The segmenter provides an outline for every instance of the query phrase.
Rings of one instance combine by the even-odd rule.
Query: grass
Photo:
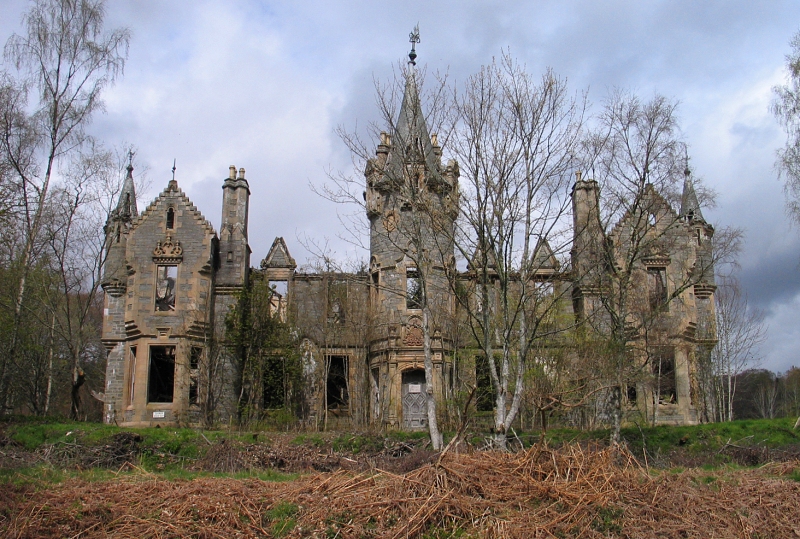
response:
[[[279,501],[264,514],[264,521],[269,524],[273,537],[283,537],[291,532],[296,525],[296,517],[299,512],[299,508],[297,505],[283,501]]]
[[[800,432],[792,430],[794,418],[742,420],[737,421],[689,426],[666,426],[646,427],[629,426],[621,430],[621,436],[636,455],[645,447],[652,454],[668,452],[677,449],[692,454],[696,454],[718,451],[728,442],[740,445],[761,445],[771,448],[776,448],[800,444]],[[570,442],[604,442],[610,438],[610,430],[580,431],[572,429],[553,429],[547,433],[547,440],[552,445],[559,445]]]

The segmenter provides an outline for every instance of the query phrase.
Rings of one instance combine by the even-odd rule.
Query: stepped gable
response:
[[[281,237],[276,237],[266,257],[261,261],[261,269],[274,268],[280,268],[295,269],[297,266],[296,262],[290,254],[283,238]]]
[[[655,189],[652,184],[647,184],[645,188],[645,195],[653,202],[647,204],[646,207],[664,209],[672,219],[671,222],[674,223],[679,221],[679,214],[673,209],[671,204],[659,193]],[[608,237],[618,237],[621,233],[623,226],[633,217],[630,208],[620,219],[610,232]]]
[[[202,225],[206,231],[212,235],[216,236],[216,232],[210,222],[202,214],[183,191],[178,186],[177,181],[172,179],[168,185],[148,206],[134,221],[132,227],[134,229],[152,213],[155,212],[161,202],[169,196],[177,196],[183,200],[185,204],[185,211],[194,218],[194,220]]]

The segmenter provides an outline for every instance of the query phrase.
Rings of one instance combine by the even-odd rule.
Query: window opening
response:
[[[554,291],[554,287],[553,282],[548,280],[549,281],[540,281],[535,283],[535,287],[537,294],[540,298],[553,296]]]
[[[496,397],[493,385],[491,379],[489,363],[485,356],[480,355],[475,357],[476,385],[476,410],[480,412],[493,411]]]
[[[269,286],[271,291],[270,308],[270,314],[273,316],[277,316],[281,321],[285,321],[288,292],[288,281],[270,281]]]
[[[650,304],[651,310],[665,310],[667,305],[666,268],[648,268],[648,284],[650,296]]]
[[[349,405],[347,358],[346,356],[328,356],[328,370],[326,387],[327,391],[327,405],[329,409],[345,408]]]
[[[664,347],[656,350],[652,355],[652,367],[658,393],[658,400],[659,404],[673,404],[677,401],[675,373],[675,368],[674,349],[670,347]]]
[[[203,352],[203,348],[199,347],[191,347],[190,353],[189,376],[190,380],[189,391],[189,404],[198,404],[199,400],[198,381],[199,367]]]
[[[156,311],[175,311],[175,294],[177,275],[177,266],[157,266],[157,278],[155,303]]]
[[[627,397],[628,403],[632,405],[636,404],[637,400],[637,390],[635,385],[628,385],[627,388]]]
[[[372,368],[371,371],[371,378],[373,410],[373,417],[377,419],[380,417],[380,395],[379,372],[379,368]]]
[[[347,285],[346,281],[340,280],[332,280],[328,282],[328,301],[329,307],[328,324],[344,324],[346,320],[345,318],[346,314],[344,307],[347,296]]]
[[[152,346],[150,349],[150,355],[148,385],[148,402],[159,403],[173,403],[174,389],[175,359],[175,346]]]
[[[280,356],[267,356],[263,358],[262,393],[262,401],[264,409],[279,409],[285,406],[286,400],[287,378],[285,357]]]
[[[422,288],[419,273],[416,267],[410,266],[406,268],[406,303],[407,309],[420,309],[422,302]]]
[[[226,261],[230,263],[231,262],[233,262],[233,251],[228,251],[227,254]]]
[[[130,349],[129,366],[128,378],[129,380],[129,391],[127,401],[127,405],[131,405],[133,404],[135,385],[136,363],[136,357],[137,347],[133,345]]]
[[[167,211],[166,220],[166,229],[174,229],[174,222],[175,214],[174,209],[170,207]]]

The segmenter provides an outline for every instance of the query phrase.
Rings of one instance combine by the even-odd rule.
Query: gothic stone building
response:
[[[429,389],[443,401],[459,379],[475,381],[475,362],[454,363],[456,301],[446,278],[447,264],[453,264],[452,233],[436,236],[434,230],[452,229],[457,210],[459,172],[457,162],[441,163],[441,149],[426,129],[413,76],[408,79],[402,106],[393,132],[381,136],[375,157],[366,164],[365,206],[370,227],[370,266],[360,274],[300,273],[283,239],[277,238],[258,269],[251,269],[248,241],[248,210],[250,191],[244,170],[233,167],[222,185],[222,226],[218,234],[174,181],[139,215],[131,166],[118,204],[107,223],[107,256],[103,284],[105,299],[103,340],[108,350],[105,396],[105,421],[132,426],[199,423],[204,389],[215,384],[220,390],[214,408],[217,421],[235,421],[240,387],[236,385],[239,351],[225,346],[224,319],[254,277],[269,282],[273,312],[291,324],[300,341],[304,389],[303,420],[315,425],[323,420],[338,427],[369,423],[395,428],[415,429],[426,426],[425,396]],[[659,343],[659,399],[653,399],[653,386],[639,383],[628,389],[629,406],[642,408],[657,400],[659,421],[678,423],[698,422],[697,359],[713,345],[714,288],[710,246],[713,230],[703,219],[688,176],[679,213],[653,190],[648,191],[658,222],[669,222],[667,250],[654,251],[637,264],[643,297],[677,296],[661,316],[667,337]],[[563,271],[545,242],[537,248],[541,278],[571,289],[572,303],[564,307],[572,318],[602,317],[600,302],[604,271],[597,255],[604,244],[625,245],[628,215],[607,236],[599,227],[598,184],[578,178],[573,189],[574,240],[571,271]],[[426,388],[423,349],[425,315],[429,316],[432,364],[432,388]],[[414,209],[413,199],[423,197],[444,219],[435,225]],[[705,263],[707,272],[691,286],[674,288]],[[208,356],[222,357],[221,367],[207,373]],[[421,293],[430,309],[421,309]]]

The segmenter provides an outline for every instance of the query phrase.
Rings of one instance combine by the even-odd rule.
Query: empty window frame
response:
[[[651,353],[652,370],[657,394],[656,396],[659,404],[672,404],[677,402],[675,370],[675,359],[674,348],[670,347],[661,347],[654,349]]]
[[[666,268],[662,267],[651,267],[647,269],[647,273],[649,296],[649,301],[651,310],[666,310],[668,297],[667,290]]]
[[[408,266],[406,269],[406,305],[407,309],[421,309],[422,305],[422,285],[418,269],[413,266]]]
[[[288,379],[289,375],[286,368],[286,361],[284,357],[270,355],[262,358],[262,405],[265,410],[282,408],[286,405],[287,399]]]
[[[175,365],[175,346],[150,346],[150,353],[148,383],[148,402],[153,403],[173,403],[174,391]]]
[[[489,363],[484,355],[477,355],[475,359],[476,387],[476,410],[480,412],[493,411],[495,404],[495,400],[496,394],[491,379]]]
[[[286,312],[288,296],[288,281],[269,281],[269,286],[271,295],[270,302],[270,314],[278,318],[282,321],[286,321]]]
[[[201,363],[203,352],[203,347],[193,346],[190,350],[189,375],[189,404],[194,405],[199,404],[199,368]]]
[[[328,324],[336,324],[340,325],[345,323],[346,317],[345,307],[348,293],[347,286],[347,282],[343,280],[330,280],[328,283],[328,303],[329,307]]]
[[[175,228],[175,213],[174,208],[170,207],[167,211],[166,218],[166,229],[171,230]]]
[[[137,347],[133,345],[130,349],[128,369],[128,386],[127,405],[129,406],[133,404],[135,388],[136,368],[136,359]]]
[[[348,377],[348,360],[347,356],[332,355],[328,357],[327,364],[328,368],[326,384],[326,402],[329,409],[347,408],[349,404]]]
[[[158,265],[157,268],[156,291],[155,298],[155,309],[159,312],[169,312],[175,310],[176,298],[177,266]]]

